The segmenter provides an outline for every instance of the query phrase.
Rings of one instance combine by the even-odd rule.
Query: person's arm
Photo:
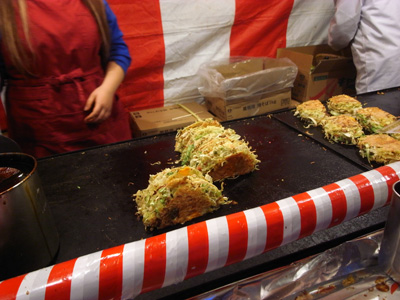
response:
[[[92,92],[89,97],[84,108],[85,111],[89,111],[93,106],[93,109],[89,115],[85,118],[85,122],[90,123],[99,123],[107,119],[111,114],[113,106],[113,102],[115,93],[124,78],[125,74],[124,70],[115,61],[110,61],[107,66],[104,79],[101,85]]]
[[[85,118],[85,122],[90,123],[98,123],[107,119],[111,114],[113,105],[114,95],[124,78],[131,61],[129,50],[123,39],[123,35],[118,26],[117,20],[115,15],[110,8],[107,2],[103,1],[105,5],[106,13],[111,35],[111,45],[109,61],[106,68],[105,77],[101,85],[91,93],[83,110],[88,111],[92,109],[91,113]]]
[[[353,39],[357,31],[359,24],[361,16],[362,0],[335,0],[335,13],[331,20],[328,35],[328,44],[335,50],[340,50],[348,46]]]
[[[105,0],[103,0],[105,7],[106,14],[111,36],[110,55],[109,60],[114,61],[124,70],[125,74],[131,63],[131,58],[130,53],[128,47],[123,38],[123,34],[118,25],[116,16],[115,15]]]

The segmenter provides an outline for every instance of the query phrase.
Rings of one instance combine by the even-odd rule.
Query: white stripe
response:
[[[96,299],[98,298],[99,284],[99,273],[100,263],[102,251],[98,251],[98,252],[88,255],[80,257],[76,260],[71,280],[71,299],[77,300]]]
[[[301,217],[300,213],[299,208],[296,201],[291,197],[276,201],[279,206],[283,216],[283,240],[281,244],[282,245],[289,243],[298,239],[301,231]]]
[[[211,60],[228,57],[230,53],[229,44],[230,34],[235,15],[235,0],[229,0],[216,1],[212,0],[192,1],[169,0],[165,1],[160,1],[160,7],[165,47],[164,84],[164,91],[165,105],[202,98],[197,90],[198,84],[196,74],[200,65]]]
[[[395,171],[398,176],[400,176],[400,162],[396,162],[386,165],[391,168]]]
[[[326,44],[328,35],[329,22],[335,11],[333,1],[331,0],[295,0],[288,20],[288,24],[286,36],[286,46],[291,47],[322,44]]]
[[[246,218],[248,230],[248,242],[246,255],[244,259],[249,259],[247,258],[253,257],[259,254],[263,253],[266,244],[267,234],[267,226],[265,216],[261,208],[257,206],[257,208],[249,210],[244,211]]]
[[[86,266],[87,256],[82,256],[84,257],[79,257],[76,261],[74,267],[71,280],[71,299],[74,299],[79,300],[83,299],[83,285],[82,283],[84,279]]]
[[[145,247],[145,240],[139,240],[139,241],[127,244],[124,246],[123,255],[123,276],[122,299],[131,299],[135,297],[140,294],[142,288],[144,273]]]
[[[333,216],[332,207],[332,203],[328,193],[322,188],[320,188],[307,192],[310,196],[314,202],[316,210],[316,227],[314,231],[315,232],[328,228],[332,220],[332,214]]]
[[[207,272],[223,267],[226,263],[228,257],[229,249],[229,232],[228,225],[226,217],[220,217],[215,219],[207,220],[206,223],[208,232],[209,244],[209,254],[207,267],[205,272]]]
[[[373,188],[374,194],[374,204],[372,210],[381,207],[385,205],[388,198],[388,187],[387,182],[385,177],[383,177],[381,173],[375,170],[373,170],[362,174],[370,181],[370,182]]]
[[[173,284],[183,281],[185,277],[187,272],[188,260],[188,242],[187,227],[169,232],[167,232],[166,237],[166,266],[165,277],[164,281],[163,286],[167,286]]]
[[[387,165],[386,166],[391,168],[396,174],[400,179],[400,160],[399,162],[395,162]],[[393,185],[392,187],[392,192],[393,190]],[[392,200],[391,198],[390,200]]]
[[[54,266],[42,269],[27,274],[22,281],[17,294],[16,300],[41,300],[45,299],[45,293],[48,280],[51,271]]]
[[[38,274],[38,270],[34,272],[28,273],[24,278],[21,283],[18,290],[16,300],[22,300],[29,299],[29,295],[33,292],[33,288],[37,288],[33,285],[35,279]]]
[[[357,187],[353,181],[349,179],[345,179],[340,181],[336,182],[344,192],[346,200],[347,210],[346,215],[343,221],[343,222],[351,219],[355,217],[359,214],[361,206],[361,200],[359,191]]]

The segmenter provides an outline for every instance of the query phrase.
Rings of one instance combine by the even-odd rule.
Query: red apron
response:
[[[4,56],[8,79],[6,94],[6,103],[10,137],[16,141],[24,151],[37,157],[41,157],[64,152],[78,150],[97,145],[127,140],[131,138],[128,115],[119,101],[115,99],[111,117],[100,124],[92,125],[84,123],[84,119],[88,114],[83,109],[90,93],[102,83],[104,73],[101,67],[99,54],[101,41],[95,21],[90,12],[80,1],[72,0],[27,0],[27,6],[29,18],[30,34],[36,55],[35,65],[41,77],[27,80],[23,79],[11,65],[5,54]]]

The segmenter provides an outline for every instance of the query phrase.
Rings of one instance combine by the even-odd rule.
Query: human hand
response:
[[[110,92],[106,89],[101,86],[93,91],[88,98],[83,111],[87,112],[91,110],[90,114],[83,120],[87,123],[100,123],[107,119],[111,114],[113,105],[114,93]]]

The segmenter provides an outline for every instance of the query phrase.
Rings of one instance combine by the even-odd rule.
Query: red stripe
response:
[[[261,206],[266,220],[267,226],[267,240],[264,252],[280,246],[283,240],[283,235],[284,229],[283,231],[284,222],[283,215],[280,209],[278,204],[275,202],[262,206]]]
[[[103,250],[102,253],[100,265],[99,286],[99,300],[114,299],[116,300],[121,299],[122,292],[123,270],[123,253],[124,245],[123,245],[109,249]]]
[[[390,292],[392,295],[398,288],[399,286],[400,285],[395,282],[391,285]]]
[[[364,175],[360,174],[349,178],[357,187],[360,194],[361,201],[360,210],[358,215],[360,215],[370,211],[373,207],[374,203],[374,191],[372,186],[370,182]]]
[[[327,85],[320,91],[315,95],[310,97],[310,99],[315,100],[315,99],[319,99],[326,93],[329,97],[331,96],[329,92],[327,92],[328,88],[333,89],[336,87],[335,82],[336,84],[336,80],[330,80],[332,81],[328,81]]]
[[[0,98],[0,130],[4,131],[7,130],[7,117],[4,106],[3,105],[1,97]]]
[[[395,170],[388,166],[383,166],[378,168],[375,170],[379,172],[382,174],[386,181],[388,188],[388,197],[385,205],[389,204],[392,198],[393,192],[393,184],[400,180],[400,179]]]
[[[73,270],[77,259],[74,259],[69,261],[55,265],[53,267],[49,275],[46,288],[45,299],[48,300],[54,299],[65,300],[69,300],[71,291],[71,283]]]
[[[132,59],[132,62],[124,81],[120,87],[118,93],[127,110],[132,111],[144,109],[152,107],[159,107],[164,105],[164,87],[163,70],[165,62],[165,48],[160,7],[158,0],[108,0],[110,6],[117,17],[119,26],[123,33],[125,41],[129,48]]]
[[[309,235],[313,233],[315,229],[316,225],[316,208],[314,202],[308,193],[302,193],[291,197],[296,201],[300,211],[301,221],[301,229],[299,239]]]
[[[145,242],[145,251],[144,274],[143,280],[142,293],[144,293],[156,289],[161,288],[163,284],[165,276],[166,264],[166,233],[160,235],[146,239]]]
[[[294,0],[283,1],[279,0],[259,1],[250,6],[248,0],[236,0],[236,7],[234,24],[231,29],[230,44],[230,52],[231,56],[259,56],[276,57],[276,52],[277,48],[282,48],[286,47],[286,36],[288,21],[293,5]]]
[[[26,275],[22,275],[17,277],[16,277],[0,282],[0,300],[15,300],[17,296],[18,291],[22,282]]]
[[[333,96],[334,96],[335,91],[338,86],[340,86],[340,82],[337,82],[340,80],[336,79],[333,79],[333,81],[337,84],[334,84],[331,86],[330,87],[328,91],[327,90],[327,95],[329,98]],[[329,82],[328,85],[330,85]]]
[[[332,217],[331,222],[329,226],[330,227],[340,224],[344,219],[346,215],[347,211],[347,206],[346,197],[344,192],[338,184],[334,183],[323,187],[323,188],[328,194],[330,198],[332,207]]]
[[[248,232],[247,221],[244,212],[237,213],[226,216],[228,225],[229,233],[229,250],[226,265],[229,265],[243,260],[246,254],[248,241]]]
[[[209,255],[209,251],[208,232],[206,222],[201,222],[187,227],[188,243],[188,265],[185,280],[187,279],[204,273],[207,267]]]

